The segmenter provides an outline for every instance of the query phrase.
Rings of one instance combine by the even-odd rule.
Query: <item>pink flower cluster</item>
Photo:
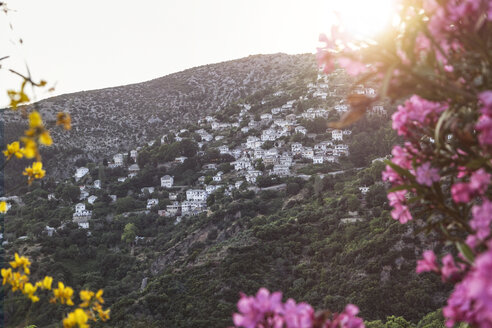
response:
[[[439,47],[435,52],[436,57],[444,66],[447,71],[453,71],[452,67],[447,64],[447,58],[451,52],[461,50],[462,46],[454,36],[457,34],[455,30],[466,31],[473,31],[477,22],[482,14],[487,14],[487,20],[492,20],[492,2],[489,0],[451,0],[447,1],[442,5],[438,0],[425,0],[423,4],[424,9],[427,14],[429,21],[427,25],[432,38],[438,43]],[[430,49],[431,44],[427,37],[420,35],[420,39],[417,38],[418,47],[425,50]]]
[[[403,190],[388,193],[387,197],[390,203],[389,203],[393,208],[391,215],[393,219],[398,220],[402,224],[404,224],[411,220],[412,220],[412,216],[406,203],[406,192],[407,191]]]
[[[482,168],[472,173],[469,182],[459,182],[454,184],[451,188],[451,192],[454,202],[459,203],[465,203],[469,202],[472,198],[476,196],[483,195],[487,189],[491,181],[491,175],[489,174]]]
[[[467,266],[461,263],[458,266],[455,262],[452,255],[448,254],[442,258],[442,267],[440,268],[437,262],[437,258],[433,251],[428,250],[423,252],[423,259],[417,261],[417,265],[416,270],[417,273],[428,272],[435,272],[441,275],[443,281],[457,281],[462,275]]]
[[[308,303],[301,303],[297,304],[293,299],[288,299],[286,303],[282,303],[282,293],[278,292],[271,293],[265,288],[260,288],[255,296],[248,296],[242,293],[237,305],[240,313],[233,314],[233,320],[236,327],[253,328],[309,328],[313,327],[328,328],[364,328],[363,320],[357,317],[359,310],[355,305],[349,304],[342,313],[332,315],[331,319],[320,322],[315,316],[313,308]]]
[[[460,283],[456,284],[455,288],[448,300],[447,306],[443,308],[443,313],[447,320],[446,323],[447,327],[453,327],[456,322],[466,322],[473,326],[479,327],[492,328],[492,250],[490,249],[477,257],[473,266],[467,275]]]
[[[479,94],[479,99],[482,105],[480,110],[482,115],[480,117],[476,126],[477,131],[479,131],[479,135],[478,138],[479,142],[483,147],[488,148],[492,145],[492,91],[486,91]]]
[[[319,66],[323,68],[323,71],[327,74],[331,73],[335,67],[335,57],[338,57],[338,64],[347,71],[348,74],[355,76],[367,71],[367,67],[361,62],[359,53],[352,50],[348,45],[349,36],[334,24],[331,29],[331,34],[329,37],[322,33],[319,38],[319,42],[324,42],[325,46],[317,49],[317,61]]]
[[[431,163],[427,162],[417,168],[416,173],[416,180],[419,184],[424,185],[430,187],[435,182],[439,181],[440,179],[439,170],[436,168],[431,167]]]
[[[418,96],[414,95],[402,105],[398,106],[398,111],[391,116],[393,121],[392,125],[393,129],[397,131],[399,135],[408,136],[413,129],[425,126],[433,125],[436,123],[439,116],[447,107],[448,105],[426,100]]]
[[[481,205],[477,205],[473,206],[472,211],[472,218],[470,222],[470,226],[475,232],[474,236],[479,241],[483,241],[487,239],[490,235],[490,226],[492,222],[492,203],[489,199],[484,199]]]

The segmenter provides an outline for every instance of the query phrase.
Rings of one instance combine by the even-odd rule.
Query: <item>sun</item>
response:
[[[326,10],[326,12],[332,15],[330,20],[331,24],[342,24],[348,32],[358,38],[374,38],[378,33],[382,32],[391,25],[395,18],[396,13],[395,8],[396,4],[395,0],[343,0],[339,1],[324,1],[322,10]]]

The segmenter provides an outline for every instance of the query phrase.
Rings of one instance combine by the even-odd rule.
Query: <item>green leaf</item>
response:
[[[469,246],[462,242],[458,242],[457,241],[456,246],[459,251],[464,257],[468,262],[473,263],[474,261],[474,255],[472,251]]]

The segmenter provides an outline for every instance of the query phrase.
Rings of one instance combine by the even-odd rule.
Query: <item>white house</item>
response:
[[[320,155],[316,155],[318,156],[313,156],[313,164],[323,164],[324,160],[324,157]]]
[[[369,187],[365,186],[361,187],[359,187],[359,191],[360,190],[362,194],[366,194],[369,190]]]
[[[225,145],[223,145],[219,147],[219,150],[220,154],[229,154],[230,152],[229,147]]]
[[[274,165],[273,169],[272,174],[280,176],[285,176],[290,175],[290,171],[289,166],[283,165]]]
[[[334,151],[333,150],[333,155],[338,156],[344,155],[347,156],[349,155],[349,152],[348,145],[342,144],[338,144],[340,145],[336,145]]]
[[[338,113],[342,113],[347,112],[349,108],[348,105],[342,104],[337,104],[339,105],[335,105],[334,108]]]
[[[88,210],[86,210],[85,204],[81,203],[79,203],[75,205],[75,212],[73,215],[74,217],[79,216],[77,217],[86,216],[90,216],[92,215],[92,211]]]
[[[278,156],[278,150],[275,148],[271,148],[265,151],[265,156]]]
[[[261,114],[260,119],[263,120],[271,120],[272,118],[272,114],[268,113],[263,113],[265,114]]]
[[[234,167],[236,171],[244,170],[249,169],[252,167],[251,161],[246,157],[242,157],[236,161],[231,163]]]
[[[173,186],[174,180],[173,176],[166,175],[162,177],[161,178],[161,187],[166,188],[171,188]]]
[[[222,177],[223,173],[224,172],[220,171],[214,176],[213,177],[213,181],[218,182],[222,181]]]
[[[248,133],[249,131],[249,127],[242,127],[241,130],[242,133]]]
[[[303,147],[301,143],[292,143],[291,145],[291,149],[292,153],[296,154],[302,152],[302,149]]]
[[[154,193],[155,189],[155,187],[143,187],[142,189],[141,187],[141,192],[144,193],[147,191],[150,194]]]
[[[296,133],[300,133],[304,135],[306,135],[307,131],[308,130],[304,127],[299,125],[300,126],[295,127],[295,131]]]
[[[209,194],[213,193],[216,190],[216,186],[214,185],[208,185],[205,187],[205,191]]]
[[[92,195],[88,197],[87,200],[89,204],[94,204],[94,203],[97,199],[98,197],[94,195]]]
[[[115,164],[117,166],[122,166],[123,164],[123,154],[120,153],[113,156],[114,165]]]
[[[190,189],[186,191],[186,194],[187,200],[192,201],[196,201],[200,202],[201,201],[206,201],[207,197],[207,193],[205,190],[197,189]]]
[[[169,193],[169,199],[172,200],[176,200],[177,198],[177,193]]]
[[[101,181],[99,180],[95,180],[94,183],[94,188],[97,189],[101,189]]]
[[[275,130],[273,129],[267,129],[262,131],[261,140],[264,141],[275,141],[277,138],[277,134]]]
[[[247,182],[254,183],[256,182],[256,178],[261,175],[262,175],[262,172],[258,170],[248,170],[247,173],[246,178]]]
[[[203,165],[203,169],[208,170],[215,170],[217,169],[217,165],[213,163],[208,163],[210,164],[205,164]]]
[[[140,169],[138,165],[139,164],[133,164],[131,165],[130,165],[128,169],[130,173],[134,173],[136,174]]]
[[[184,163],[184,161],[188,158],[184,156],[180,156],[182,157],[177,157],[175,158],[175,162]]]
[[[74,176],[76,181],[78,181],[89,172],[89,169],[85,167],[80,167],[78,168],[77,168],[75,173]]]
[[[85,198],[89,197],[89,192],[85,190],[81,190],[80,193],[79,199],[82,200],[87,199]]]
[[[120,177],[116,180],[119,182],[125,182],[127,178],[128,177]]]
[[[52,237],[54,233],[55,231],[56,233],[56,229],[52,227],[48,226],[45,226],[44,232],[46,233],[48,237]]]
[[[246,143],[246,148],[254,149],[257,148],[262,147],[260,146],[264,143],[257,137],[253,136],[248,136]]]
[[[181,204],[180,206],[179,202],[175,201],[173,204],[169,205],[166,206],[166,210],[168,215],[167,216],[177,215],[181,210]]]
[[[137,158],[137,150],[131,150],[130,152],[130,156],[135,162]],[[162,141],[161,139],[161,143],[163,143]]]
[[[302,157],[312,159],[314,155],[314,152],[312,148],[310,147],[304,147],[301,153]]]
[[[332,140],[337,140],[342,141],[343,139],[343,132],[340,130],[336,129],[332,131]]]
[[[337,159],[333,156],[327,156],[326,155],[325,160],[330,163],[334,163],[336,160]]]
[[[272,110],[271,108],[271,113],[274,115],[279,114],[281,112],[281,108],[273,108]]]
[[[159,200],[157,199],[149,199],[147,200],[147,204],[146,208],[149,209],[150,209],[155,206],[159,203]]]

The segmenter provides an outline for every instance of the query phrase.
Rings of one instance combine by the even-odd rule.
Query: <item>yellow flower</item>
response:
[[[37,145],[35,141],[29,138],[23,138],[25,137],[21,138],[21,139],[24,144],[23,153],[26,158],[33,158],[38,155],[38,150]]]
[[[101,309],[103,308],[99,309],[98,308],[98,313],[100,318],[102,321],[106,321],[110,318],[109,313],[110,315],[110,309],[104,310]]]
[[[10,281],[10,283],[12,286],[12,291],[23,290],[24,288],[25,283],[27,283],[29,279],[27,276],[22,274],[18,272],[14,272]]]
[[[28,183],[30,184],[35,179],[40,179],[44,177],[46,172],[42,168],[42,162],[33,162],[32,166],[31,167],[27,167],[23,173],[23,175],[29,176],[28,177]]]
[[[4,201],[0,201],[0,213],[7,213],[8,207],[6,202]]]
[[[34,111],[29,114],[29,124],[30,128],[34,129],[43,127],[43,124],[41,116],[37,111]]]
[[[58,288],[53,290],[54,297],[49,301],[55,304],[57,300],[60,300],[61,304],[66,304],[70,306],[73,306],[74,304],[72,300],[73,293],[73,289],[70,287],[65,287],[63,283],[62,282],[58,282]]]
[[[29,97],[25,94],[24,89],[27,82],[28,81],[24,80],[21,86],[21,90],[18,92],[14,90],[8,90],[7,92],[10,99],[10,106],[15,110],[19,104],[25,103],[30,101]]]
[[[24,286],[23,290],[22,292],[30,298],[32,302],[36,302],[39,301],[39,297],[33,294],[36,292],[37,288],[37,286],[34,286],[30,283],[26,283]]]
[[[15,141],[10,144],[7,145],[7,149],[4,151],[3,152],[5,156],[9,159],[13,156],[15,155],[18,158],[22,158],[23,156],[23,148],[20,148],[20,143],[17,141]]]
[[[6,283],[10,283],[12,278],[12,269],[10,268],[6,269],[2,268],[1,270],[1,274],[3,278],[3,281],[2,285],[5,285]]]
[[[98,291],[95,296],[96,301],[102,304],[104,304],[104,299],[102,298],[103,290],[101,289],[99,290]]]
[[[37,288],[38,286],[42,288],[43,289],[47,290],[51,290],[51,289],[53,278],[49,276],[44,276],[46,277],[42,280],[37,282],[36,284]]]
[[[30,270],[29,267],[31,264],[31,263],[28,258],[23,256],[19,257],[18,253],[15,253],[15,257],[14,261],[9,262],[13,269],[14,268],[15,269],[21,267],[23,268],[25,274],[30,274]]]
[[[46,130],[42,132],[39,137],[39,142],[44,145],[49,146],[53,143],[52,140],[52,139],[48,131]]]
[[[63,324],[64,328],[70,328],[75,326],[76,324],[80,328],[88,328],[89,326],[87,323],[89,317],[82,308],[78,308],[74,311],[69,313],[67,317],[63,320]]]
[[[57,118],[56,125],[63,125],[64,129],[66,130],[70,130],[71,128],[71,118],[69,114],[67,113],[66,113],[61,112],[57,113]]]
[[[95,294],[92,291],[88,290],[84,290],[80,291],[80,298],[83,302],[80,305],[80,307],[87,307],[90,305],[91,301]]]

